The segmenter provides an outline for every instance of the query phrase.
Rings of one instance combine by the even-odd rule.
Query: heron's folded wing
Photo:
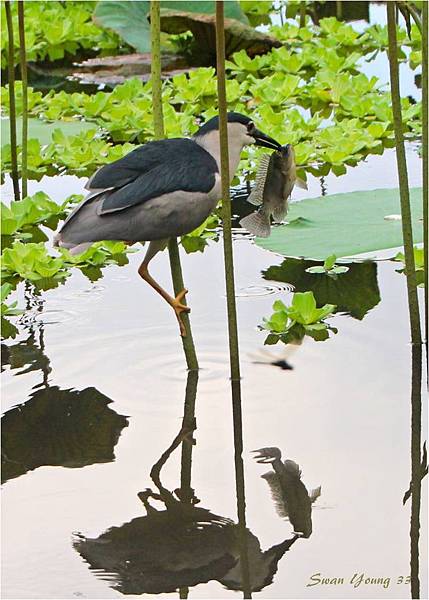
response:
[[[112,163],[103,166],[89,179],[85,187],[89,190],[100,189],[119,188],[133,181],[143,174],[152,170],[162,163],[171,163],[178,157],[190,157],[191,160],[197,153],[206,152],[192,140],[184,138],[174,138],[172,139],[160,140],[147,143],[135,149],[122,158]]]
[[[154,198],[177,191],[209,193],[216,183],[215,174],[217,170],[217,163],[206,151],[201,148],[201,154],[198,148],[193,154],[177,154],[169,160],[167,158],[147,172],[141,174],[131,182],[118,189],[114,189],[104,194],[97,211],[99,215],[102,215],[126,209]]]

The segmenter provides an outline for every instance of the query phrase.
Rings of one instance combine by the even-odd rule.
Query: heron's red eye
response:
[[[253,135],[255,131],[255,126],[253,122],[249,122],[247,125],[247,132],[251,135]]]

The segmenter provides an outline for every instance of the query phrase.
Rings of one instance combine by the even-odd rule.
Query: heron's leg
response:
[[[158,240],[156,241],[151,241],[144,259],[138,270],[141,277],[156,291],[161,295],[174,310],[179,323],[180,331],[182,336],[186,336],[186,330],[181,318],[181,312],[190,312],[190,308],[184,304],[182,302],[188,290],[184,289],[178,293],[176,297],[172,297],[166,290],[164,290],[148,272],[148,265],[150,261],[159,251],[164,249],[168,243],[168,240]]]

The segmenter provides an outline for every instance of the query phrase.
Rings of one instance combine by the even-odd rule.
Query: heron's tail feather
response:
[[[81,254],[87,250],[94,242],[86,242],[75,244],[72,242],[65,242],[61,240],[61,235],[59,235],[54,238],[54,244],[53,242],[54,247],[61,247],[65,248],[69,250],[70,254],[75,255]]]

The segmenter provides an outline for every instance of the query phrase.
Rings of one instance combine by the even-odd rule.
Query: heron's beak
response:
[[[275,457],[268,455],[265,453],[265,449],[260,449],[251,451],[253,453],[258,453],[257,455],[253,457],[258,463],[270,463],[274,461]]]
[[[253,135],[255,139],[255,145],[266,147],[271,149],[280,150],[282,147],[277,141],[260,131],[260,130],[256,129]]]

